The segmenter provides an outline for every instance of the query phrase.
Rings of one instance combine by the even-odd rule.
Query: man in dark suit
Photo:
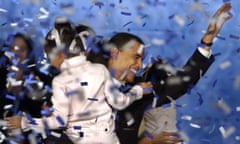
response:
[[[231,7],[227,2],[214,15],[206,33],[201,40],[201,44],[188,61],[181,71],[177,71],[174,75],[169,75],[161,69],[161,60],[154,62],[148,69],[143,76],[145,81],[151,81],[154,85],[153,89],[155,93],[150,96],[146,96],[141,100],[137,101],[124,110],[119,112],[116,120],[117,124],[116,132],[120,140],[121,144],[134,144],[138,143],[138,137],[137,135],[144,112],[153,101],[153,98],[159,96],[156,102],[157,107],[170,102],[167,96],[171,97],[172,99],[176,99],[183,95],[188,90],[190,86],[195,85],[200,78],[207,70],[214,60],[214,58],[211,54],[210,50],[213,40],[217,35],[226,21],[231,18],[231,15],[225,16],[229,11]],[[134,81],[136,71],[142,68],[142,57],[144,53],[143,43],[141,39],[134,35],[127,33],[118,33],[110,39],[110,45],[107,45],[101,52],[95,51],[89,54],[88,59],[93,62],[99,62],[105,64],[115,79],[116,83],[124,85],[127,83],[133,83]],[[162,143],[161,134],[158,135],[154,134],[143,136],[139,143],[151,144],[154,143]],[[175,143],[182,140],[172,136],[176,133],[170,133],[164,136],[164,141],[171,143]],[[172,82],[177,79],[178,83]],[[104,57],[104,59],[99,58],[98,56]],[[108,51],[109,46],[110,50]]]

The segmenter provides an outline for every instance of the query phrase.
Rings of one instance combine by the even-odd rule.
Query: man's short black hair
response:
[[[144,42],[137,36],[129,33],[123,32],[119,32],[121,33],[118,33],[112,37],[109,41],[110,44],[114,44],[118,49],[124,48],[122,47],[129,42],[129,41],[134,40],[140,43],[140,44],[144,44]]]

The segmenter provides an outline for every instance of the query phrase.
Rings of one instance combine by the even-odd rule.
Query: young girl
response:
[[[50,31],[46,37],[46,42],[45,49],[52,65],[60,69],[61,73],[56,77],[54,79],[52,83],[53,91],[52,101],[54,110],[51,116],[38,119],[27,119],[26,117],[22,117],[21,122],[21,127],[24,129],[29,127],[34,128],[42,127],[46,129],[52,129],[62,127],[66,128],[66,133],[71,140],[75,143],[91,144],[95,143],[114,144],[119,143],[118,139],[114,132],[114,128],[115,128],[113,116],[112,107],[116,109],[122,109],[126,107],[134,101],[142,98],[143,91],[143,87],[152,87],[149,83],[139,84],[143,86],[135,85],[128,93],[124,94],[121,93],[113,82],[109,72],[106,67],[100,64],[93,64],[87,61],[83,53],[86,45],[82,39],[84,34],[85,35],[89,34],[86,32],[77,33],[70,23],[64,19],[56,19],[55,27]],[[19,125],[17,122],[21,118],[14,117],[10,118],[7,118],[8,122],[8,128],[15,128]]]

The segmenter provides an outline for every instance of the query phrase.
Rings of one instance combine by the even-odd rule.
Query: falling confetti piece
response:
[[[190,123],[190,126],[194,128],[201,128],[201,126],[193,123]]]
[[[129,12],[121,12],[122,15],[131,16],[131,13]]]

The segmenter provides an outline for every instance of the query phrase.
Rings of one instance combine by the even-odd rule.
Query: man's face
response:
[[[133,82],[137,70],[139,70],[142,66],[142,57],[144,53],[143,46],[143,45],[138,42],[134,41],[133,42],[132,44],[126,44],[126,46],[122,49],[124,50],[119,50],[115,48],[114,52],[111,56],[111,66],[109,67],[111,72],[113,73],[115,78],[120,81],[129,82]]]

